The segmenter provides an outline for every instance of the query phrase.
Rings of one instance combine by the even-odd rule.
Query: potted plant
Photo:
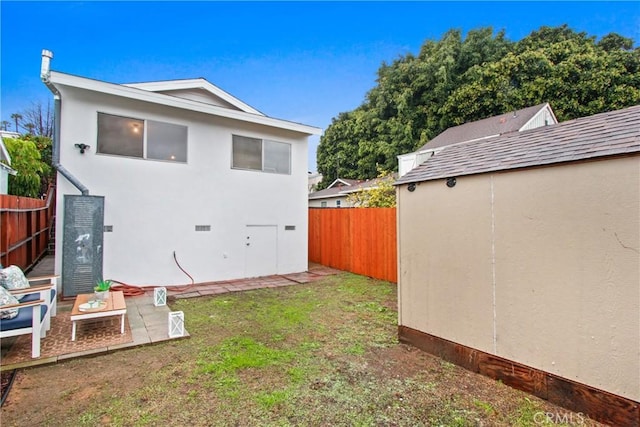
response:
[[[97,282],[96,286],[94,287],[95,295],[96,300],[104,300],[108,299],[108,293],[110,289],[112,282],[109,280],[102,280]]]

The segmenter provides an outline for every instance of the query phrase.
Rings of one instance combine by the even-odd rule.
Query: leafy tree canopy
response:
[[[380,170],[379,176],[376,180],[377,185],[366,189],[362,189],[347,196],[347,200],[355,207],[396,207],[396,191],[393,183],[395,179],[393,175],[389,172]]]
[[[36,140],[37,136],[30,139],[25,138],[21,139],[4,139],[5,145],[12,160],[11,167],[18,172],[16,176],[9,176],[8,187],[9,194],[20,196],[36,198],[42,194],[42,177],[49,176],[51,169],[49,165],[42,161],[41,152],[37,144],[46,144],[46,142]]]
[[[320,141],[317,154],[318,170],[324,177],[318,188],[324,188],[336,178],[372,179],[378,175],[378,170],[397,171],[397,156],[415,150],[449,127],[549,101],[560,121],[618,109],[640,103],[640,50],[633,47],[634,41],[611,32],[599,40],[582,32],[577,33],[565,25],[559,27],[543,27],[517,42],[506,40],[504,31],[495,33],[491,27],[472,30],[463,38],[460,30],[449,30],[439,41],[427,40],[416,55],[409,54],[379,68],[375,87],[368,92],[363,103],[353,111],[340,113],[326,130]]]

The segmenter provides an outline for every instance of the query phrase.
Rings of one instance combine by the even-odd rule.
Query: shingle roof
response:
[[[355,186],[362,182],[361,180],[352,179],[338,178],[326,188],[309,194],[307,199],[318,199],[332,197],[342,196],[342,192]]]
[[[431,140],[418,150],[432,149],[441,147],[456,143],[475,140],[517,131],[525,125],[530,120],[542,109],[548,104],[546,103],[541,104],[514,111],[449,128],[444,131]]]
[[[352,193],[379,186],[380,180],[384,178],[375,178],[370,180],[359,180],[339,179],[342,181],[347,181],[353,184],[346,186],[336,186],[315,192],[309,194],[307,199],[318,199],[332,197],[337,197],[346,196]]]
[[[534,129],[446,147],[439,153],[398,180],[396,184],[417,182],[497,171],[575,161],[628,153],[640,152],[640,105],[628,108],[594,115]]]
[[[313,192],[308,195],[308,199],[312,200],[313,199],[319,199],[331,197],[336,197],[341,196],[341,192],[343,191],[344,187],[331,187],[333,188],[328,188],[314,192]]]

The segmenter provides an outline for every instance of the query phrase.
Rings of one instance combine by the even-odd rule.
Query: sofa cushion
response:
[[[28,280],[20,268],[13,265],[0,270],[0,285],[6,289],[10,290],[28,288],[30,285]]]
[[[31,293],[23,296],[19,298],[19,302],[22,303],[34,301],[40,299],[40,293]],[[51,289],[50,293],[51,291],[50,304],[51,302],[52,304],[56,297],[56,291],[55,289]]]
[[[18,314],[15,318],[11,319],[0,319],[0,330],[2,331],[20,329],[28,328],[32,326],[32,318],[33,308],[31,307],[20,308]],[[48,307],[45,305],[40,305],[40,321],[42,322],[46,315]]]
[[[5,288],[0,286],[0,306],[18,304],[19,302],[17,298],[8,292]],[[19,308],[12,308],[14,309],[0,310],[0,319],[12,319],[19,315],[18,314]]]

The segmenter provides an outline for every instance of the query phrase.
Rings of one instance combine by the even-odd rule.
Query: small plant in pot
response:
[[[110,289],[112,282],[109,280],[102,280],[97,282],[96,286],[94,287],[95,295],[95,299],[98,300],[104,300],[108,299],[108,293]]]

